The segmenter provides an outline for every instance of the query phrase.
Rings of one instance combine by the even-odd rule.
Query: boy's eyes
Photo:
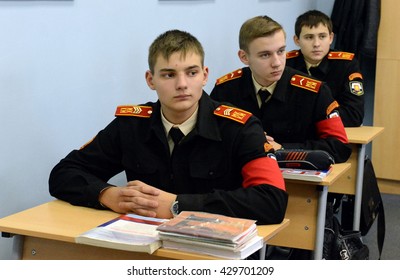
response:
[[[170,78],[174,76],[174,73],[170,72],[166,73],[162,73],[161,76],[166,78]]]
[[[172,78],[176,76],[176,73],[174,72],[164,72],[166,73],[161,73],[161,76],[165,78]],[[198,71],[194,70],[190,70],[192,71],[187,71],[186,74],[188,76],[193,76],[197,75]]]
[[[318,36],[318,38],[323,39],[327,37],[327,36],[326,34],[322,34],[320,35],[310,35],[303,37],[307,40],[311,40],[315,38],[314,37]]]
[[[263,53],[259,55],[261,56],[259,57],[266,58],[267,58],[271,56],[271,53]],[[279,55],[283,55],[281,54],[285,53],[285,49],[280,49],[282,50],[278,50],[276,53]]]

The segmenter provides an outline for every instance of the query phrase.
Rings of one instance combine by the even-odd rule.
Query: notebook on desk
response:
[[[305,181],[318,182],[322,182],[328,174],[330,174],[333,168],[331,165],[327,170],[308,170],[304,169],[286,168],[280,168],[281,171],[284,179],[301,180]]]

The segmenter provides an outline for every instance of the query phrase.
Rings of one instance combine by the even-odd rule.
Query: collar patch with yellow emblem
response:
[[[328,59],[348,60],[353,60],[354,57],[354,53],[344,52],[333,51],[328,53]]]
[[[221,77],[217,79],[216,84],[217,85],[221,84],[225,82],[239,78],[243,75],[243,73],[242,69],[238,69]]]
[[[291,79],[291,85],[305,89],[306,89],[313,92],[318,93],[321,86],[322,82],[318,80],[312,79],[311,78],[295,74]]]
[[[153,108],[150,106],[127,105],[126,105],[122,105],[117,107],[115,114],[115,116],[132,116],[139,117],[148,118],[151,116]]]
[[[220,106],[214,110],[214,114],[218,116],[231,119],[240,123],[245,124],[247,121],[252,115],[252,113],[246,111],[241,109],[224,105]]]

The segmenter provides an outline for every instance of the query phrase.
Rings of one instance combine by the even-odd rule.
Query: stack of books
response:
[[[205,254],[228,259],[245,259],[253,253],[262,248],[264,243],[262,237],[258,236],[256,224],[255,220],[244,219],[209,213],[192,211],[184,211],[172,219],[165,222],[158,226],[159,236],[162,241],[162,246],[165,248],[198,253]]]

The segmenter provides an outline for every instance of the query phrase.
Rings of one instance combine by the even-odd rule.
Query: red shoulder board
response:
[[[134,116],[139,117],[148,118],[151,116],[153,108],[150,106],[146,106],[128,105],[120,105],[122,106],[118,106],[115,113],[115,116]]]
[[[344,52],[333,51],[328,53],[328,59],[332,59],[347,60],[353,60],[354,56],[354,53]]]
[[[239,78],[241,77],[243,73],[242,69],[238,69],[234,71],[221,77],[217,79],[216,84],[217,85],[221,84],[227,81],[233,80],[234,79]]]
[[[286,53],[286,58],[288,59],[296,57],[298,57],[300,53],[298,50],[293,50]]]
[[[224,105],[220,106],[213,111],[215,115],[231,119],[235,121],[239,122],[243,124],[247,122],[247,121],[252,115],[252,113],[246,111],[241,109]]]
[[[295,74],[291,79],[291,84],[294,86],[306,89],[316,93],[318,93],[321,85],[322,83],[321,81],[317,80],[307,77]]]

